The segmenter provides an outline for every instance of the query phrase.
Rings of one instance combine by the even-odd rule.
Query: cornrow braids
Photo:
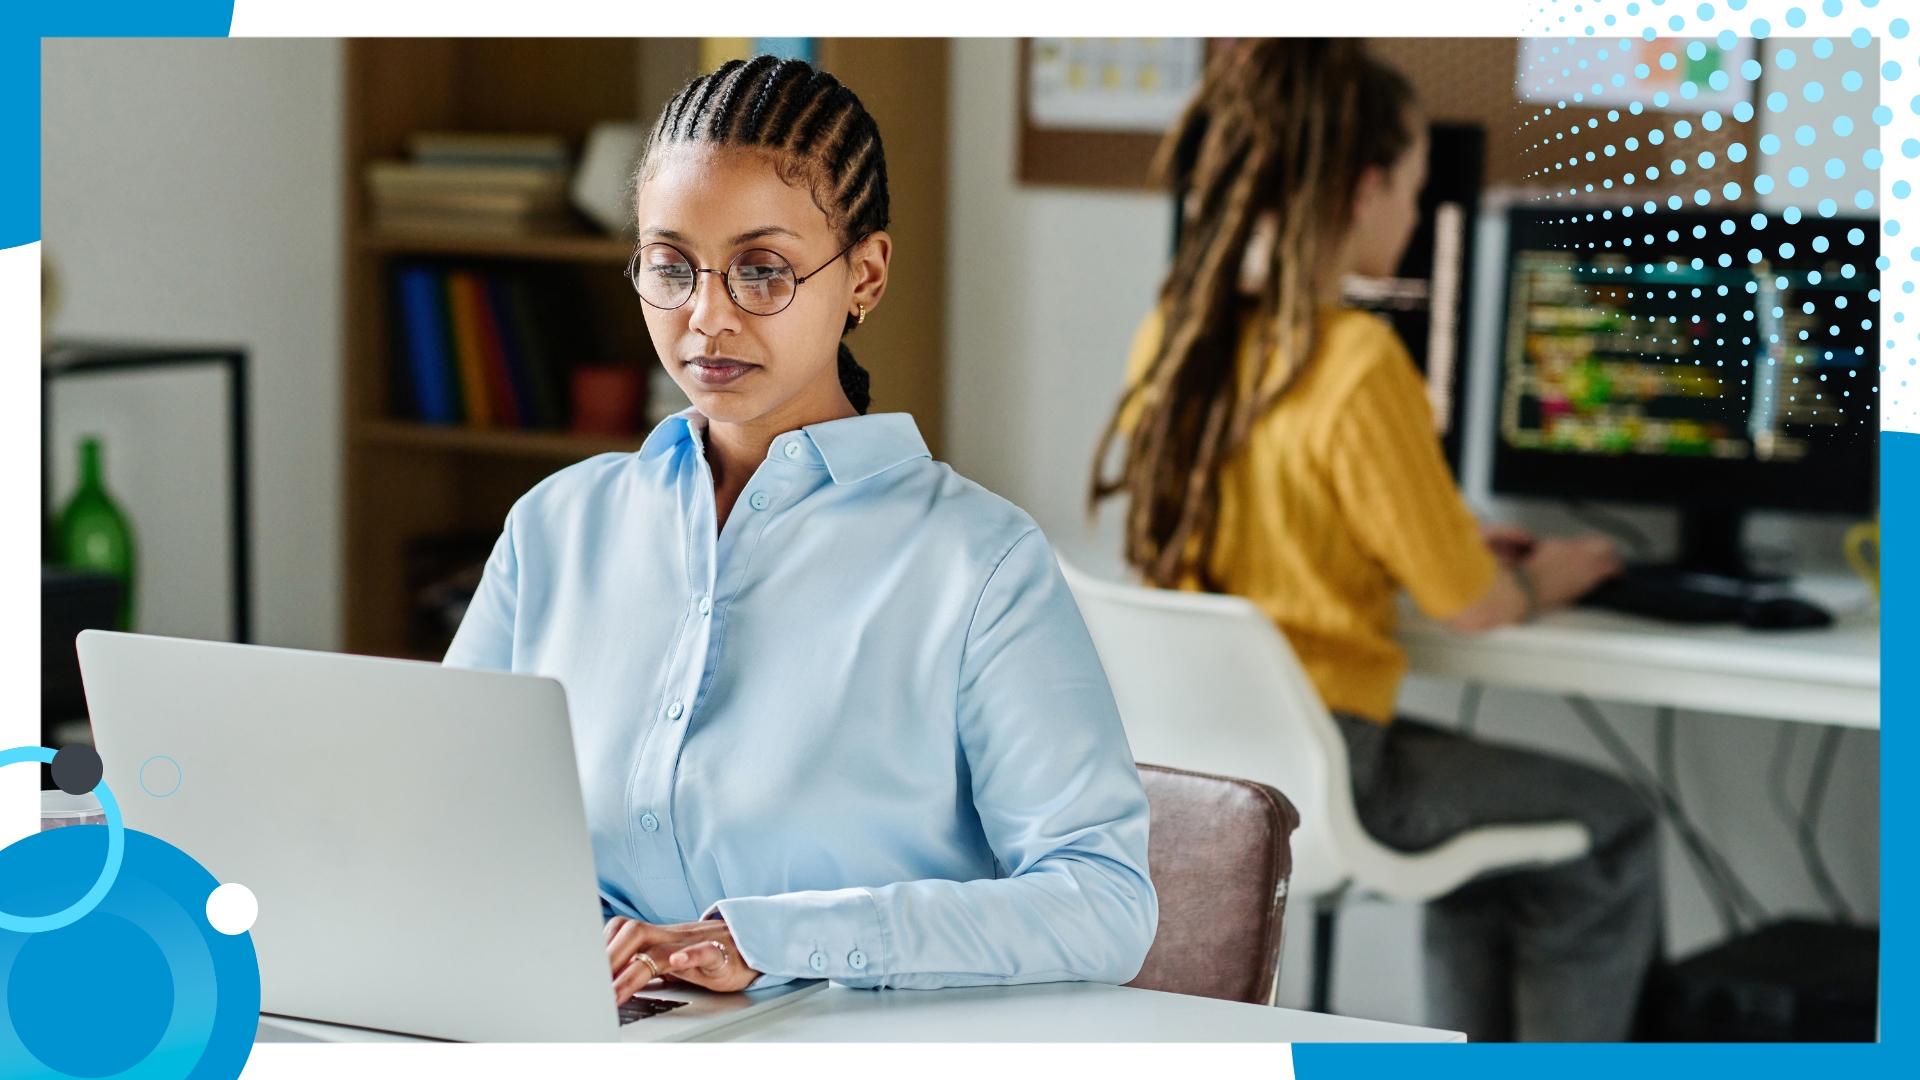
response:
[[[1197,96],[1162,144],[1153,169],[1174,192],[1180,225],[1173,263],[1160,292],[1165,331],[1147,371],[1122,396],[1098,443],[1090,502],[1126,493],[1126,558],[1153,585],[1216,587],[1210,570],[1220,471],[1257,422],[1296,381],[1314,354],[1316,309],[1338,298],[1321,295],[1320,268],[1348,227],[1357,180],[1368,166],[1391,168],[1413,143],[1413,92],[1403,76],[1367,56],[1357,40],[1265,39],[1240,41],[1211,57]],[[1257,222],[1270,213],[1276,226],[1259,295],[1240,294],[1240,275]],[[1104,469],[1115,439],[1127,439],[1120,476],[1108,479]],[[1241,363],[1242,327],[1262,335]]]
[[[790,66],[776,77],[763,80],[751,108],[745,115],[742,133],[747,139],[760,138],[768,104],[775,99],[776,93],[791,83],[794,78],[803,77]]]
[[[698,88],[698,94],[688,96],[690,100],[680,109],[681,123],[674,129],[681,138],[691,138],[705,111],[708,103],[717,89],[721,86],[744,65],[744,61],[733,60],[724,64]]]
[[[710,140],[718,142],[739,142],[739,125],[743,115],[740,105],[743,100],[742,90],[750,84],[757,82],[768,70],[778,64],[778,60],[770,56],[760,56],[746,62],[736,70],[736,77],[724,80],[704,117]]]
[[[689,83],[666,104],[655,124],[635,174],[635,188],[647,177],[655,151],[675,144],[693,142],[757,149],[770,155],[783,182],[806,186],[844,246],[888,226],[890,209],[884,153],[878,127],[855,94],[829,74],[801,60],[762,56],[747,60],[733,60]],[[844,341],[839,347],[837,363],[842,387],[857,413],[867,414],[871,403],[869,373],[858,364]],[[843,332],[851,332],[858,320],[849,315]]]

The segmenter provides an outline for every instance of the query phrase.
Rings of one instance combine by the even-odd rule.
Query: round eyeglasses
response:
[[[639,247],[626,272],[642,302],[665,311],[680,308],[693,297],[699,274],[720,274],[731,299],[743,312],[768,317],[788,308],[799,286],[817,275],[867,238],[866,234],[854,240],[814,272],[798,276],[790,263],[777,252],[759,248],[744,250],[735,256],[724,271],[697,267],[686,254],[671,244],[656,242]]]

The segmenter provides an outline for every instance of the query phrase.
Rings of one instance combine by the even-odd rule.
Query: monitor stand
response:
[[[1754,629],[1797,629],[1829,626],[1833,617],[1820,607],[1788,595],[1786,577],[1756,573],[1747,562],[1741,542],[1744,510],[1723,506],[1687,506],[1680,509],[1680,551],[1675,563],[1633,565],[1580,598],[1580,603],[1678,623],[1740,623]]]
[[[1674,567],[1694,573],[1715,576],[1738,582],[1780,582],[1782,577],[1755,574],[1746,558],[1742,540],[1745,511],[1739,508],[1687,506],[1679,509],[1679,556]]]

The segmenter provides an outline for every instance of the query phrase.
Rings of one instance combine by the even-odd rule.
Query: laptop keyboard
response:
[[[640,1020],[665,1013],[689,1003],[684,1001],[634,996],[618,1007],[619,1018],[622,1026]]]

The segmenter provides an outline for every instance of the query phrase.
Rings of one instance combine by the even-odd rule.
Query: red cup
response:
[[[616,436],[632,434],[639,413],[641,381],[637,369],[626,366],[576,366],[572,371],[572,432],[579,435]]]

